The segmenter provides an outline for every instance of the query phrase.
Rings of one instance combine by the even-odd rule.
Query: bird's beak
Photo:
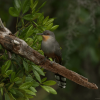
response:
[[[38,33],[35,35],[43,35],[43,33]]]

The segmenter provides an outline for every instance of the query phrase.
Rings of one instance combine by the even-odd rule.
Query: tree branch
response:
[[[68,69],[61,65],[56,63],[52,63],[52,65],[50,61],[46,59],[45,61],[42,60],[46,58],[44,56],[40,54],[29,46],[28,45],[24,40],[18,38],[12,34],[11,33],[2,23],[1,18],[0,21],[0,44],[7,50],[11,52],[15,52],[14,53],[24,57],[29,60],[42,67],[45,69],[46,69],[52,72],[57,73],[76,83],[88,88],[93,89],[98,89],[98,86],[97,88],[96,84],[88,82],[88,79]]]

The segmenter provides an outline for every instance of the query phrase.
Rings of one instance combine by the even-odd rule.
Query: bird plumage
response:
[[[41,44],[41,48],[43,51],[45,56],[49,58],[51,58],[57,63],[61,64],[62,62],[61,54],[61,50],[59,45],[55,38],[55,37],[54,33],[48,30],[47,30],[43,32],[42,35],[43,39]],[[65,88],[66,86],[66,78],[65,78],[62,76],[56,73],[55,76],[56,79],[59,87]]]

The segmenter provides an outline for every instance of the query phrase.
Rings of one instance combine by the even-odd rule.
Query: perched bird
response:
[[[48,58],[52,58],[54,62],[55,61],[57,63],[61,64],[62,63],[61,50],[59,45],[55,38],[55,37],[54,33],[48,30],[44,31],[43,33],[39,33],[36,35],[42,35],[43,39],[41,45],[41,49],[43,50],[44,54],[45,57]],[[59,87],[64,88],[66,87],[66,78],[62,76],[57,73],[55,73],[55,77],[57,81]]]

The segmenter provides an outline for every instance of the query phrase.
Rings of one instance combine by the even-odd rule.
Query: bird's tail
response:
[[[55,74],[55,77],[57,81],[58,86],[62,88],[66,88],[66,78],[58,74]]]

